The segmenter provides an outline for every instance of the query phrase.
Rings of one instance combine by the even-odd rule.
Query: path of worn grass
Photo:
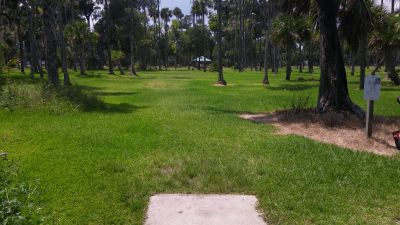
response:
[[[316,101],[318,81],[317,75],[299,75],[309,81],[297,81],[298,75],[294,75],[294,81],[288,82],[283,81],[285,75],[271,76],[271,86],[266,88],[260,85],[262,73],[250,72],[240,74],[229,71],[225,74],[227,81],[235,85],[224,88],[210,86],[216,79],[216,73],[173,71],[166,72],[143,72],[140,79],[108,75],[104,72],[94,72],[92,76],[85,78],[73,76],[72,81],[99,95],[107,104],[107,109],[82,112],[73,112],[61,115],[37,111],[24,111],[8,112],[0,109],[0,149],[9,152],[12,158],[17,160],[24,178],[31,181],[39,178],[41,195],[38,203],[56,224],[142,224],[149,196],[155,193],[240,193],[256,195],[271,224],[394,224],[400,220],[400,157],[387,158],[364,153],[358,153],[294,136],[275,136],[272,127],[241,120],[236,115],[241,112],[263,112],[287,107],[295,96],[311,96],[312,103]],[[400,107],[394,100],[400,90],[385,82],[382,98],[377,104],[377,114],[390,116],[400,116]],[[350,78],[350,92],[356,102],[364,105],[356,78]]]

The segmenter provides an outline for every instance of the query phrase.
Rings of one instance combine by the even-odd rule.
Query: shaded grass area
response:
[[[310,96],[310,106],[316,103],[318,91],[318,74],[294,74],[291,82],[284,81],[284,71],[270,78],[271,86],[265,87],[261,85],[263,75],[259,72],[247,72],[240,74],[230,70],[226,70],[226,80],[233,86],[223,87],[213,87],[218,75],[198,71],[172,70],[165,72],[142,72],[140,78],[106,75],[106,71],[94,71],[84,78],[73,73],[72,82],[83,91],[99,99],[105,105],[59,114],[43,113],[43,110],[0,110],[0,151],[7,151],[13,159],[17,160],[23,177],[28,181],[40,180],[40,196],[38,202],[48,216],[48,221],[53,221],[57,224],[142,224],[150,195],[157,193],[233,193],[256,194],[260,201],[260,208],[265,212],[270,224],[394,224],[400,217],[400,183],[400,161],[398,156],[391,158],[354,152],[330,145],[322,144],[302,137],[274,135],[274,127],[257,124],[239,119],[237,114],[245,112],[266,112],[289,108],[291,101],[299,96]],[[387,116],[400,116],[400,106],[395,101],[400,89],[384,81],[382,97],[376,104],[376,114]],[[351,96],[355,102],[365,107],[356,77],[349,77]],[[15,73],[8,78],[30,83],[29,79]]]

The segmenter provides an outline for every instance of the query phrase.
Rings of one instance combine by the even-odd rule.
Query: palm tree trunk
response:
[[[303,73],[303,46],[300,42],[299,47],[299,73]]]
[[[108,1],[110,0],[105,0],[105,4],[106,20],[106,27],[107,45],[107,54],[108,60],[109,74],[114,74],[113,69],[111,54],[111,25],[110,27],[111,23],[110,18],[109,6]]]
[[[131,27],[130,48],[131,71],[132,74],[136,76],[137,76],[137,74],[135,68],[134,48],[135,43],[134,42],[134,28],[133,30],[134,20],[134,9],[132,5],[131,8],[131,15],[132,13],[131,25],[132,27]]]
[[[78,51],[80,51],[79,56],[79,60],[78,58],[79,62],[80,74],[82,76],[86,75],[85,60],[85,52],[84,48],[85,49],[83,45],[82,45]]]
[[[313,60],[312,51],[312,45],[310,41],[308,44],[308,73],[310,73],[310,74],[314,72],[313,64],[314,64]]]
[[[264,49],[264,73],[263,84],[267,85],[268,83],[269,85],[268,68],[268,42],[269,44],[268,36],[268,32],[266,32],[266,35]]]
[[[318,112],[326,112],[332,110],[346,110],[351,112],[361,119],[365,118],[365,114],[361,108],[353,103],[350,98],[349,95],[347,83],[346,72],[337,27],[337,13],[340,5],[335,1],[317,0],[317,2],[319,13],[318,12],[321,36],[321,68],[320,85],[317,109]]]
[[[385,59],[385,66],[387,70],[388,74],[388,76],[393,83],[397,85],[400,85],[400,78],[396,71],[395,66],[395,61],[394,63],[395,56],[395,52],[392,48],[388,47],[386,47],[385,51],[384,49]]]
[[[395,0],[391,0],[391,13],[394,13],[395,11]]]
[[[18,41],[19,49],[20,67],[20,72],[23,74],[25,74],[25,65],[24,48],[24,43],[22,35],[21,26],[21,21],[18,21],[17,27],[17,31]]]
[[[208,71],[207,70],[206,61],[205,63],[206,51],[206,41],[208,40],[204,39],[203,42],[203,56],[204,56],[203,60],[204,58],[203,62],[204,72]],[[202,20],[203,32],[205,32],[205,15],[203,11],[202,13]]]
[[[57,42],[56,33],[57,31],[55,21],[56,21],[55,12],[56,5],[50,0],[43,0],[43,12],[44,34],[46,42],[46,66],[48,74],[48,79],[50,83],[54,86],[59,86],[59,80],[57,62]]]
[[[165,32],[165,38],[164,55],[164,64],[165,70],[168,70],[168,24],[166,23],[168,23],[165,19],[165,24],[164,28]]]
[[[59,11],[57,19],[58,19],[58,30],[59,28],[58,34],[58,38],[60,49],[61,62],[62,70],[64,78],[64,85],[69,86],[67,85],[71,85],[67,65],[67,50],[66,41],[64,35],[64,23],[63,19],[62,6],[60,2],[58,4],[58,11]]]
[[[360,62],[360,80],[359,87],[362,91],[364,88],[364,84],[366,72],[367,59],[368,41],[367,37],[366,35],[362,35],[360,42],[359,60]]]
[[[351,76],[354,76],[355,74],[355,56],[353,55],[356,55],[352,52],[349,54],[351,54],[350,58],[351,56]]]
[[[37,69],[37,63],[38,63],[36,42],[34,34],[33,25],[33,21],[34,17],[33,12],[34,14],[33,8],[36,6],[32,5],[31,8],[30,10],[29,8],[29,26],[28,31],[30,47],[29,56],[30,54],[30,75],[31,79],[34,79],[34,75]]]
[[[290,81],[291,77],[292,67],[291,69],[292,63],[292,46],[288,45],[287,44],[286,51],[286,80],[289,81]]]
[[[222,85],[227,85],[227,83],[224,79],[223,72],[222,57],[222,6],[221,1],[223,0],[218,0],[218,25],[217,38],[218,56],[218,83]]]

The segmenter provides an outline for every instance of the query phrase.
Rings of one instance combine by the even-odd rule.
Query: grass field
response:
[[[255,194],[270,224],[400,224],[400,156],[391,158],[356,152],[320,143],[298,136],[275,136],[273,127],[239,119],[238,114],[245,112],[265,112],[288,108],[293,99],[311,97],[311,107],[316,101],[318,90],[318,74],[298,74],[296,68],[291,82],[284,81],[284,70],[277,76],[271,75],[271,86],[265,87],[261,85],[262,76],[261,72],[247,72],[240,74],[230,70],[226,71],[225,78],[231,86],[222,88],[212,86],[217,77],[216,73],[207,73],[196,71],[140,72],[141,78],[107,75],[105,71],[89,72],[90,76],[82,77],[72,74],[73,84],[101,98],[105,102],[103,106],[59,113],[45,109],[20,109],[12,111],[0,108],[0,152],[5,151],[17,162],[22,178],[28,182],[39,180],[39,197],[36,202],[47,216],[47,224],[142,224],[150,195],[157,193],[234,193]],[[376,104],[376,114],[388,116],[400,116],[400,106],[394,101],[400,90],[385,81],[381,99]],[[351,97],[357,103],[365,107],[357,77],[349,77]],[[14,72],[4,76],[22,83],[32,83],[29,79]]]

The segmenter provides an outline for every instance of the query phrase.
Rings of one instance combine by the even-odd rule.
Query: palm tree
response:
[[[345,9],[344,5],[353,4],[363,4],[365,0],[314,0],[313,3],[318,12],[318,21],[321,38],[321,73],[320,84],[317,108],[317,112],[326,112],[332,110],[346,110],[351,112],[361,119],[365,118],[365,112],[358,106],[352,102],[349,95],[344,60],[342,54],[342,48],[339,37],[337,22],[339,11]],[[285,3],[292,14],[303,14],[310,9],[311,0],[287,0]]]
[[[400,85],[400,78],[396,71],[395,66],[395,50],[400,47],[400,18],[393,14],[387,14],[383,8],[384,7],[377,7],[374,11],[375,24],[373,33],[371,41],[371,46],[381,55],[385,55],[381,63],[384,61],[388,76],[392,81],[395,85]],[[376,71],[380,66],[378,64]]]
[[[163,8],[161,11],[161,17],[164,21],[164,37],[165,41],[164,52],[164,64],[166,71],[168,68],[168,27],[169,29],[168,22],[169,22],[171,17],[172,17],[172,11],[167,8]]]
[[[70,43],[70,45],[73,50],[74,51],[79,63],[80,75],[85,75],[86,68],[85,55],[86,55],[85,48],[85,44],[89,39],[89,31],[87,25],[84,21],[85,20],[77,20],[73,22],[68,24],[65,28],[65,30],[66,36]]]
[[[197,23],[197,16],[200,16],[201,14],[201,10],[202,12],[200,2],[199,0],[194,0],[192,4],[191,11],[191,13],[193,17],[193,23],[196,27]]]
[[[294,48],[299,37],[297,33],[296,34],[297,29],[297,25],[296,20],[294,16],[285,14],[280,14],[282,15],[277,16],[273,22],[272,27],[272,33],[273,41],[280,44],[286,48],[286,80],[290,80],[291,76],[292,68],[291,69],[292,61],[292,53]]]
[[[184,14],[183,14],[181,9],[179,7],[175,7],[173,10],[173,14],[179,22],[180,21],[181,21],[184,16]]]
[[[373,27],[372,13],[373,1],[369,0],[362,1],[356,1],[352,4],[344,4],[341,15],[339,28],[341,33],[347,41],[351,49],[352,55],[352,76],[354,73],[354,54],[358,51],[360,66],[360,80],[359,85],[360,89],[364,89],[364,82],[366,70],[367,62],[368,37],[372,31]]]

